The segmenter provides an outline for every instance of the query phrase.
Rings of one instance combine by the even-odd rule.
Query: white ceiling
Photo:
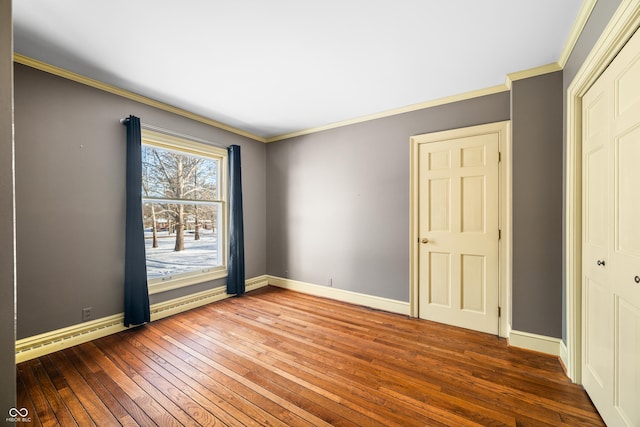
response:
[[[120,0],[100,1],[74,0],[14,0],[15,52],[178,107],[262,137],[270,137],[504,84],[506,74],[558,62],[583,0],[270,0]]]

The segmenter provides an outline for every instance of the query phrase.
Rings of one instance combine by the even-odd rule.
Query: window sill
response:
[[[149,284],[149,295],[152,295],[176,289],[218,279],[224,278],[228,276],[228,271],[225,267],[217,270],[204,273],[199,273],[159,282]]]

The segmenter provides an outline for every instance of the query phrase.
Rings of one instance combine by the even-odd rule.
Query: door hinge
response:
[[[501,229],[499,229],[498,232],[498,237],[500,241],[501,239]]]
[[[499,305],[498,310],[498,316],[500,319],[501,315],[501,308]]]
[[[501,162],[501,152],[498,152],[498,162]]]

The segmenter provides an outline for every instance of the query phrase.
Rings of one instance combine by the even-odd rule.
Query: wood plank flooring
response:
[[[554,357],[507,347],[506,342],[493,336],[319,298],[268,286],[238,298],[229,299],[17,365],[18,385],[18,408],[27,407],[33,426],[139,425],[144,426],[217,425],[321,426],[600,426],[604,425],[583,389],[571,383]]]

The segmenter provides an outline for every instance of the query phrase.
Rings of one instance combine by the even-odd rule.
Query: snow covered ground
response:
[[[184,273],[200,271],[217,266],[218,262],[217,255],[217,235],[210,230],[200,230],[200,240],[195,241],[193,231],[185,233],[184,241],[185,251],[174,252],[175,242],[175,234],[169,236],[167,232],[158,232],[159,248],[152,248],[152,231],[145,229],[145,244],[147,263],[147,279],[154,279]]]

